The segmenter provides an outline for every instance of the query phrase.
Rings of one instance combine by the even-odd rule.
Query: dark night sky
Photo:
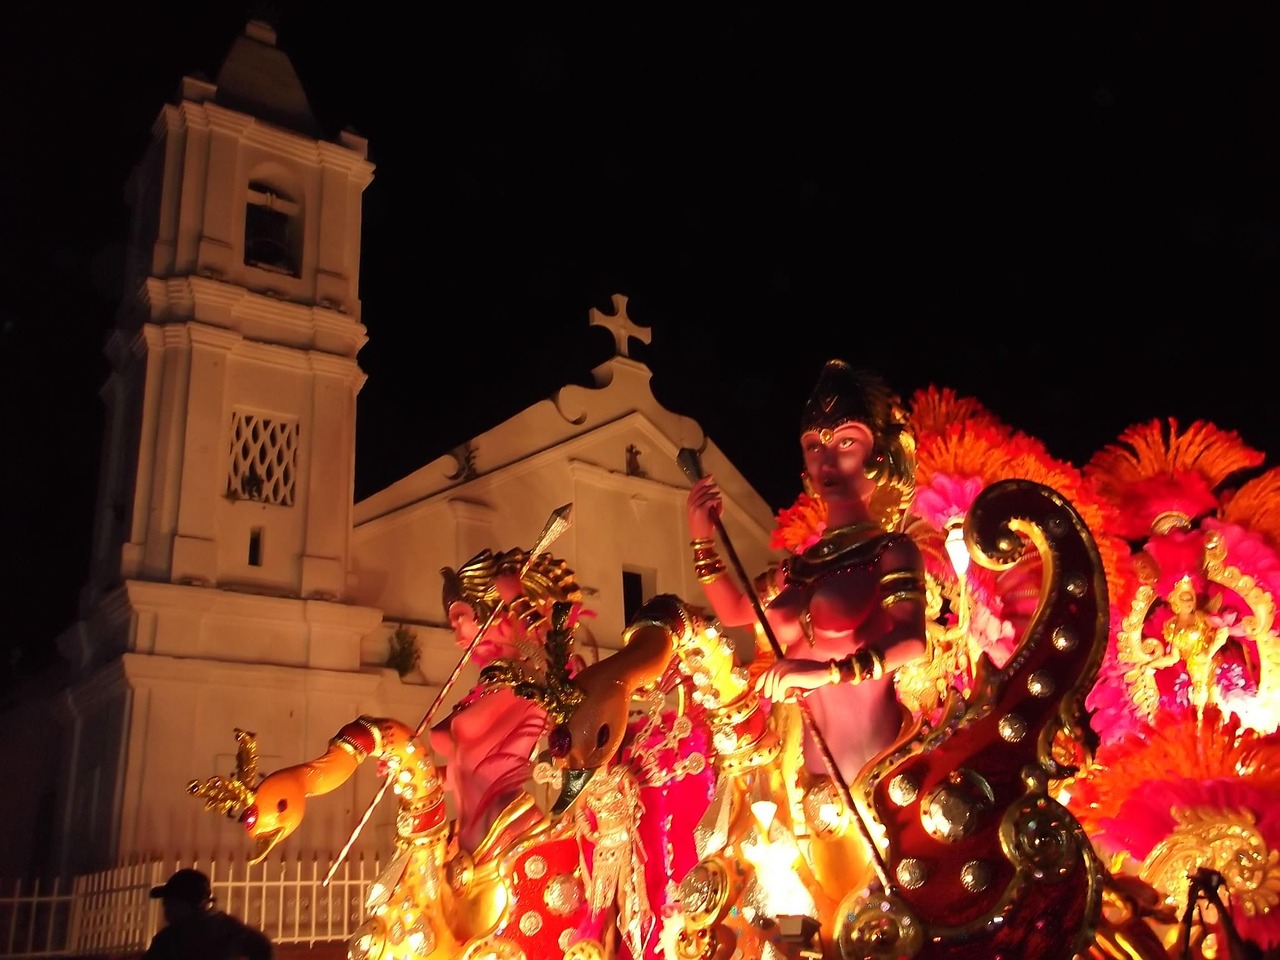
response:
[[[370,377],[360,397],[357,496],[364,496],[587,372],[611,352],[608,335],[587,329],[587,310],[626,293],[633,319],[652,328],[652,346],[638,350],[663,404],[698,420],[776,509],[797,493],[796,416],[822,360],[835,355],[882,370],[904,395],[929,382],[956,387],[1078,464],[1130,424],[1159,416],[1208,419],[1280,454],[1272,346],[1280,265],[1280,20],[1273,2],[1023,4],[940,15],[919,6],[787,14],[541,10],[376,14],[378,7],[312,0],[277,5],[279,36],[327,129],[349,126],[368,138],[377,174],[367,193],[361,292],[370,341],[358,358]],[[101,425],[102,343],[116,307],[126,219],[121,190],[160,108],[186,72],[215,73],[249,7],[142,2],[77,10],[53,2],[10,11],[0,54],[5,119],[0,147],[0,225],[9,272],[0,311],[0,384],[7,452],[3,494],[3,643],[40,651],[72,619],[86,564]]]

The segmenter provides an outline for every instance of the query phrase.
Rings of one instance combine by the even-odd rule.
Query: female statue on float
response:
[[[802,698],[844,784],[853,785],[866,762],[890,745],[901,732],[906,715],[895,694],[893,671],[926,652],[924,565],[918,547],[909,536],[898,531],[914,490],[914,443],[898,400],[880,379],[837,360],[828,360],[802,414],[800,433],[806,489],[826,503],[828,521],[818,541],[783,560],[765,593],[764,608],[772,632],[785,656],[759,674],[756,690],[775,704]],[[836,900],[869,879],[870,856],[846,810],[838,826],[818,824],[817,810],[841,806],[819,744],[806,732],[800,788],[804,793],[814,871],[827,894]],[[694,484],[686,501],[696,572],[717,618],[727,627],[754,623],[754,604],[727,573],[715,551],[714,532],[723,507],[721,491],[711,475]]]

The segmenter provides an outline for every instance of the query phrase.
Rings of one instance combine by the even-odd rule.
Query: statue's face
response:
[[[874,483],[866,477],[865,467],[874,445],[874,438],[869,427],[859,422],[849,421],[831,429],[813,429],[802,434],[801,443],[806,473],[814,490],[824,499],[830,501],[859,499],[865,501],[874,489]]]
[[[467,602],[458,600],[450,604],[448,611],[449,622],[455,633],[455,639],[459,646],[467,647],[477,634],[479,626],[474,609]]]
[[[1170,602],[1172,609],[1177,613],[1192,613],[1196,608],[1196,593],[1193,586],[1180,583],[1173,592]]]
[[[513,655],[513,625],[510,617],[500,614],[492,619],[484,636],[475,647],[471,646],[480,631],[482,623],[473,607],[464,601],[455,601],[450,606],[448,612],[450,623],[454,631],[456,644],[463,649],[471,649],[470,659],[478,668],[482,668],[495,659]]]

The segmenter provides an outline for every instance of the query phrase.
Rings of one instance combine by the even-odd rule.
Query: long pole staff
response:
[[[505,606],[505,601],[500,598],[494,608],[468,644],[458,662],[415,729],[415,736],[420,736],[432,723],[439,708],[449,694],[475,650]],[[572,503],[563,505],[552,512],[537,540],[520,569],[521,577],[527,571],[531,563],[543,552],[567,529],[571,522]],[[383,780],[377,792],[365,810],[339,854],[329,868],[322,885],[327,886],[384,796],[391,781],[389,774]]]
[[[833,755],[804,698],[797,697],[795,701],[806,729],[819,751],[828,774],[839,790],[844,803],[852,815],[871,854],[873,866],[886,892],[891,892],[894,888],[885,862],[859,809],[854,802],[851,791],[836,765]],[[785,659],[785,655],[771,628],[762,603],[753,585],[753,581],[746,571],[719,516],[713,516],[712,521],[717,534],[746,594],[749,598],[758,621],[776,659]],[[704,476],[697,451],[690,448],[682,448],[677,455],[677,463],[690,480],[696,482]]]

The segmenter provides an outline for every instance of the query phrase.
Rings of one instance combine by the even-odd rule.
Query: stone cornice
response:
[[[687,488],[675,486],[651,479],[628,475],[622,472],[607,469],[583,460],[569,459],[570,476],[576,481],[585,480],[600,488],[626,493],[642,491],[667,499],[675,499],[683,504],[688,494]],[[753,533],[766,540],[771,536],[771,529],[765,529],[747,512],[739,507],[733,499],[724,495],[725,514],[732,516],[736,525],[750,528]]]
[[[305,623],[319,626],[340,627],[366,632],[375,628],[382,620],[382,611],[376,608],[323,601],[275,597],[207,587],[156,581],[128,580],[124,586],[130,606],[135,610],[153,612],[173,610],[200,616],[250,619],[261,622]]]
[[[308,367],[317,373],[323,375],[349,379],[359,389],[368,378],[353,358],[343,357],[317,351],[311,351],[306,354]]]
[[[356,534],[366,524],[382,521],[394,525],[408,520],[420,510],[436,504],[440,498],[464,487],[474,490],[482,489],[487,482],[498,480],[509,483],[512,479],[567,461],[573,462],[572,453],[582,447],[625,431],[636,424],[665,446],[673,459],[676,452],[674,447],[643,413],[633,412],[523,457],[513,462],[503,464],[471,480],[460,480],[439,488],[426,491],[417,496],[406,493],[404,499],[390,503],[376,514],[356,520]],[[450,498],[449,504],[466,502]]]
[[[447,505],[455,520],[460,521],[483,522],[491,522],[497,514],[494,508],[484,503],[459,499],[451,499],[447,501]]]
[[[207,116],[198,104],[187,101],[179,104],[168,104],[161,111],[153,127],[153,134],[158,135],[181,131],[185,129],[196,129],[207,130],[209,125]]]
[[[212,347],[229,353],[244,342],[243,337],[236,332],[223,328],[197,322],[191,322],[179,325],[168,324],[162,328],[165,335],[165,339],[171,343],[181,343],[188,342],[196,346]]]
[[[659,496],[667,497],[683,501],[687,495],[687,489],[645,477],[630,475],[620,471],[608,469],[584,460],[569,458],[568,463],[570,477],[576,481],[586,480],[599,488],[616,492],[633,493],[640,490]]]
[[[114,659],[105,664],[69,689],[66,694],[66,702],[69,712],[78,718],[82,717],[96,706],[117,697],[126,695],[130,689],[121,659]]]
[[[149,347],[159,346],[162,341],[162,336],[157,325],[145,325],[131,331],[116,327],[109,332],[104,345],[104,353],[112,370],[118,372],[128,369],[137,359],[146,355]]]
[[[315,330],[322,342],[350,342],[350,349],[341,351],[352,357],[368,342],[367,329],[361,322],[354,320],[347,314],[319,306],[311,306],[311,319]]]
[[[367,157],[355,152],[350,148],[326,141],[318,141],[317,146],[319,158],[322,166],[336,169],[346,172],[351,179],[357,182],[362,190],[372,182],[375,165],[367,160]]]
[[[276,155],[290,158],[310,166],[318,166],[320,161],[315,140],[300,135],[239,112],[222,107],[215,103],[207,102],[198,106],[205,111],[211,130],[232,134],[244,144],[259,147]]]
[[[316,140],[209,101],[186,100],[176,105],[165,105],[153,125],[153,137],[185,128],[214,130],[231,134],[242,142],[295,160],[312,167],[323,167],[341,170],[364,187],[372,181],[374,166],[367,158],[367,152],[326,140]]]
[[[123,625],[128,623],[132,610],[125,585],[119,584],[101,595],[91,609],[85,611],[82,617],[84,643],[91,645],[97,643],[102,637],[110,635]],[[91,661],[93,651],[86,648],[86,658],[78,664],[83,667]],[[60,651],[70,659],[69,651],[63,651],[60,646]]]
[[[183,658],[143,654],[123,654],[120,674],[135,686],[149,686],[153,683],[190,683],[193,687],[206,688],[212,684],[245,688],[278,690],[285,694],[310,693],[347,693],[366,697],[373,696],[382,680],[381,674],[374,672],[335,671],[312,667],[293,667],[280,665],[250,664],[194,658]]]
[[[311,372],[324,376],[348,381],[357,392],[368,378],[355,359],[312,350],[302,350],[289,346],[252,340],[235,331],[198,322],[191,321],[186,323],[147,324],[134,342],[140,348],[144,341],[151,349],[166,346],[184,347],[188,345],[210,347],[236,357],[280,368]]]
[[[155,323],[194,321],[233,331],[251,340],[274,343],[300,349],[311,349],[353,359],[368,340],[366,327],[349,316],[327,308],[269,297],[209,277],[181,276],[167,278],[149,277],[143,288],[149,319]],[[323,345],[335,344],[339,349],[326,349]]]

